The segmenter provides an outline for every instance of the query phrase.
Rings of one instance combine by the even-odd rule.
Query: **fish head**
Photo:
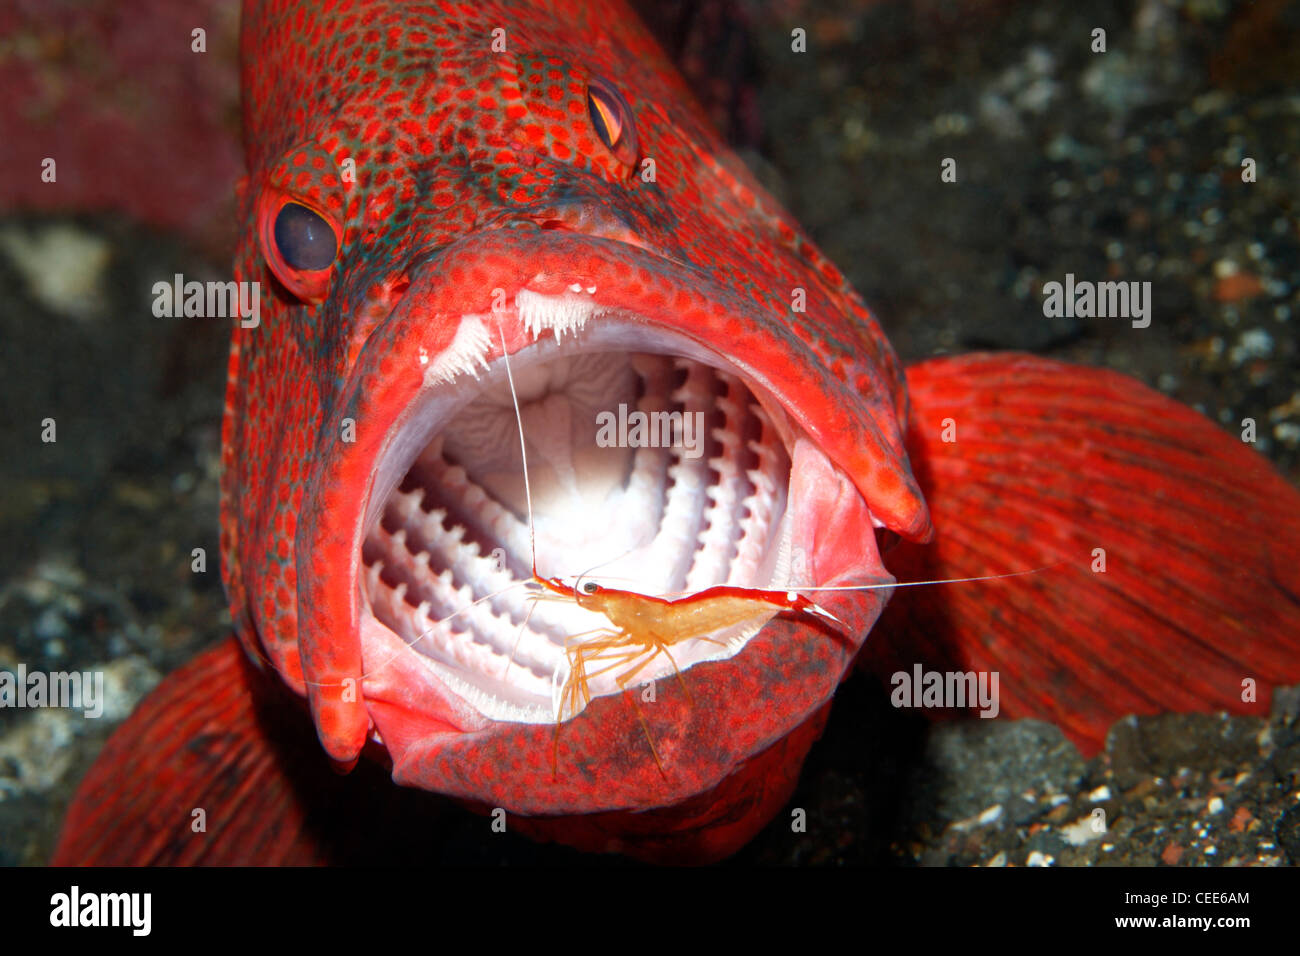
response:
[[[574,7],[563,20],[545,5],[352,3],[308,13],[299,4],[252,4],[243,27],[246,159],[237,278],[262,283],[261,323],[234,329],[223,437],[222,570],[244,646],[308,699],[325,751],[346,766],[368,742],[386,749],[397,782],[528,815],[593,814],[667,807],[711,791],[823,710],[885,602],[882,590],[813,595],[833,622],[765,606],[722,632],[705,631],[688,595],[715,585],[781,590],[890,581],[875,544],[878,528],[924,540],[930,523],[902,443],[907,402],[899,363],[872,316],[840,273],[717,138],[651,37],[621,6]],[[645,625],[628,632],[539,580],[583,577],[659,598]]]

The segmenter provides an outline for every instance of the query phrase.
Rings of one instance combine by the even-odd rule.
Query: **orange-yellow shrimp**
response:
[[[560,720],[566,709],[573,715],[590,701],[589,680],[608,672],[625,668],[613,677],[621,691],[661,652],[667,656],[688,700],[689,692],[670,648],[691,639],[722,645],[712,634],[749,623],[762,623],[784,610],[810,614],[841,627],[842,622],[797,592],[772,591],[721,585],[675,600],[604,587],[589,581],[574,588],[555,578],[539,579],[548,590],[575,601],[579,606],[604,615],[613,625],[582,640],[571,638],[565,643],[571,671],[561,692],[553,749],[553,773],[557,764]],[[638,705],[632,701],[660,772],[664,770],[648,727]],[[604,665],[592,672],[587,668],[595,661]]]

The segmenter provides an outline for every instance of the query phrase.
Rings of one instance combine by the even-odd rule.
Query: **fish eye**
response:
[[[600,586],[595,582],[587,582],[582,586],[582,590],[587,594],[594,594],[600,592]]]
[[[588,82],[588,106],[591,122],[602,142],[623,164],[630,166],[635,164],[638,153],[638,143],[631,108],[614,86],[600,77],[592,76]]]
[[[292,201],[287,201],[280,209],[275,219],[273,232],[275,244],[280,257],[289,268],[304,271],[318,271],[329,267],[337,254],[337,238],[333,229],[325,218],[306,206]]]

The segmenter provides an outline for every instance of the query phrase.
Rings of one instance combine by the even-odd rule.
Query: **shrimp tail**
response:
[[[1127,714],[1220,710],[1268,716],[1271,687],[1300,682],[1300,497],[1261,454],[1207,419],[1123,375],[1026,356],[975,355],[926,361],[907,372],[911,402],[909,453],[932,512],[937,538],[928,546],[900,544],[883,557],[899,581],[970,577],[1057,564],[1052,570],[967,586],[901,589],[894,593],[859,660],[886,680],[919,664],[927,671],[999,672],[1001,715],[1053,720],[1089,755],[1101,747],[1111,723]]]
[[[789,608],[800,613],[811,615],[816,618],[820,619],[834,629],[842,633],[846,633],[850,629],[848,624],[824,608],[805,597],[791,592],[787,597]]]

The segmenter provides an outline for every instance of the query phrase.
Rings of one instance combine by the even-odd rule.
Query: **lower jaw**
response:
[[[509,827],[535,840],[560,843],[590,853],[617,853],[650,863],[665,865],[700,865],[721,861],[741,849],[786,805],[794,791],[806,755],[823,730],[830,707],[823,704],[782,739],[752,755],[713,786],[681,802],[667,806],[556,816],[517,816],[509,821]],[[492,812],[479,801],[467,801],[473,810]]]
[[[390,762],[394,782],[526,816],[570,816],[697,806],[702,820],[714,818],[709,795],[731,786],[737,812],[750,812],[776,766],[755,779],[745,775],[765,753],[779,751],[780,772],[794,775],[811,741],[798,732],[824,710],[884,603],[883,592],[839,594],[828,605],[848,626],[845,634],[834,634],[803,621],[778,617],[760,630],[738,654],[728,660],[698,664],[676,679],[597,698],[577,717],[554,725],[488,720],[474,712],[457,714],[450,722],[441,719],[461,704],[431,677],[413,704],[412,692],[422,678],[413,671],[391,685],[367,689],[367,708]]]

